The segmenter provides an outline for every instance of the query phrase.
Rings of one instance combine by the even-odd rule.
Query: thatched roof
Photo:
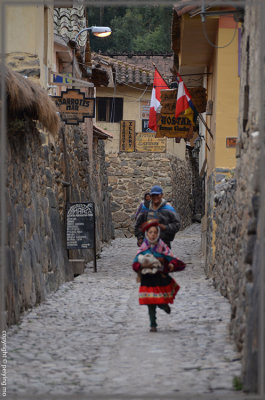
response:
[[[33,120],[38,120],[50,132],[54,134],[58,132],[60,121],[57,113],[57,109],[55,104],[49,97],[46,91],[39,84],[35,83],[16,72],[12,71],[10,68],[6,68],[6,74],[5,78],[7,98],[8,118],[22,118],[25,116]]]

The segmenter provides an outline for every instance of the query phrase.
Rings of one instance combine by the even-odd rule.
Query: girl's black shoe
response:
[[[165,308],[166,309],[164,309],[166,313],[170,314],[171,313],[171,309],[169,305],[167,303]]]
[[[155,327],[151,327],[150,330],[150,332],[157,332],[157,328]]]

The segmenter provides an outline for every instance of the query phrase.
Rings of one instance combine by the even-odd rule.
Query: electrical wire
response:
[[[112,100],[111,113],[110,118],[110,122],[114,122],[114,120],[113,120],[115,116],[115,108],[116,92],[116,73],[115,75],[114,84],[114,88]]]
[[[217,48],[225,48],[229,46],[233,41],[235,37],[237,31],[238,29],[236,24],[234,31],[232,38],[226,45],[222,46],[218,46],[211,42],[211,41],[208,36],[206,29],[205,20],[203,20],[202,23],[202,28],[204,36],[207,41],[212,47]]]

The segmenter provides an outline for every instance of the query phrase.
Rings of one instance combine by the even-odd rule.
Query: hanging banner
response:
[[[161,152],[166,152],[166,139],[164,138],[156,138],[156,134],[154,133],[147,133],[143,132],[141,133],[136,133],[136,141],[135,146],[136,152],[158,152],[163,153]]]
[[[120,151],[125,152],[134,152],[135,150],[135,122],[133,119],[132,121],[128,120],[124,120],[120,122]]]
[[[89,98],[85,97],[85,93],[81,93],[79,89],[67,89],[66,91],[61,93],[61,96],[51,96],[59,110],[61,118],[66,124],[73,125],[77,125],[81,122],[84,122],[84,118],[94,118],[95,114],[95,98]]]

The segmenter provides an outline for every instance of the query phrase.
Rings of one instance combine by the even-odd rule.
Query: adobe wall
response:
[[[95,201],[96,205],[97,233],[97,252],[101,248],[103,241],[109,241],[113,235],[112,229],[105,163],[104,142],[95,140],[93,146],[94,160],[89,160],[88,143],[88,135],[79,127],[68,127],[55,138],[45,135],[30,121],[13,121],[8,127],[7,158],[7,210],[8,214],[7,253],[6,300],[8,325],[16,323],[23,311],[43,301],[49,292],[57,289],[59,285],[74,278],[73,271],[68,259],[65,237],[65,209],[67,197],[71,202],[86,201]],[[70,251],[70,258],[83,258],[87,261],[92,260],[92,250]]]

